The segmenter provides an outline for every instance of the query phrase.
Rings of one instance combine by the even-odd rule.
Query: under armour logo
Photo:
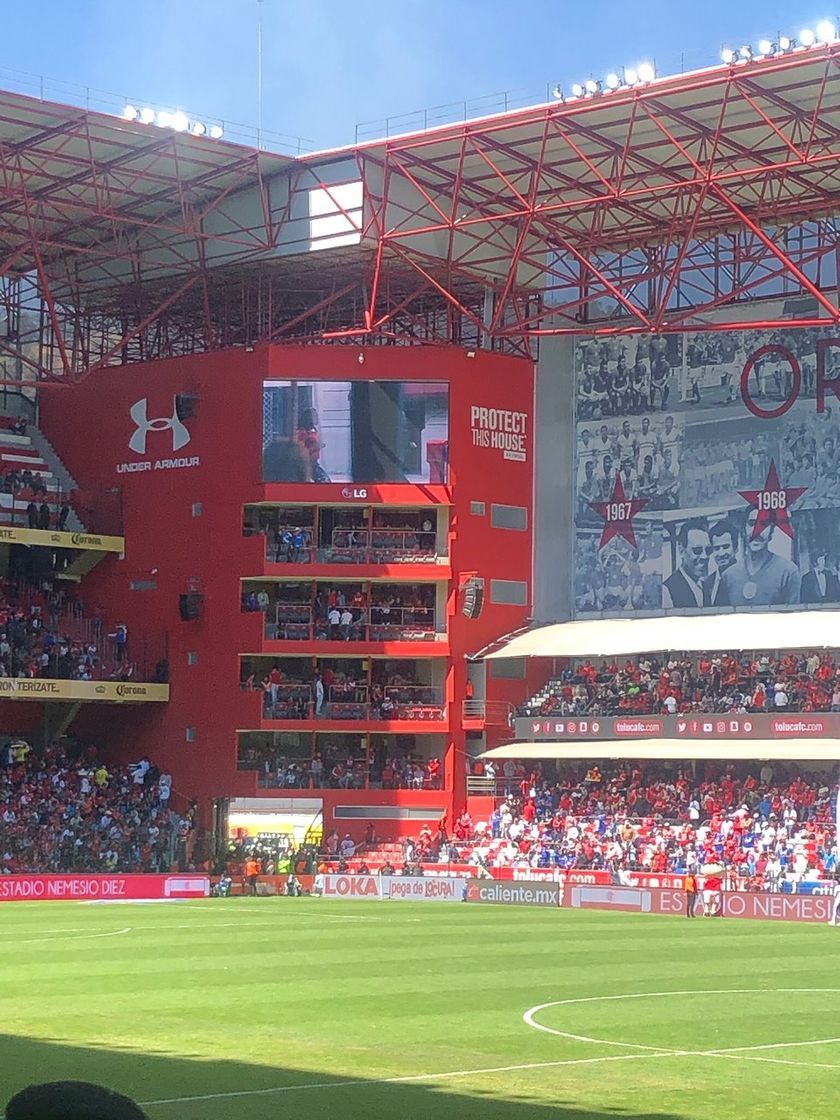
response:
[[[171,417],[163,417],[148,419],[147,415],[148,401],[144,398],[134,403],[130,409],[130,416],[137,427],[129,442],[130,450],[140,454],[146,454],[147,433],[154,431],[172,430],[172,450],[175,452],[190,442],[191,437],[188,430],[177,414],[177,398],[173,396],[173,409]]]

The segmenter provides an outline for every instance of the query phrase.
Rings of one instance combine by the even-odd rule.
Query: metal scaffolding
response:
[[[271,341],[479,345],[527,355],[544,335],[693,331],[837,322],[838,233],[835,215],[840,193],[840,45],[834,44],[659,80],[637,88],[529,108],[425,132],[293,159],[11,94],[0,94],[0,380],[45,379],[71,382],[102,366]],[[315,246],[310,230],[313,196],[321,195],[348,236]],[[362,185],[359,210],[348,208],[336,184],[354,180]]]

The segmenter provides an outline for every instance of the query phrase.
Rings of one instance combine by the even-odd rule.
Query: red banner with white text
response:
[[[639,887],[607,887],[566,883],[562,905],[570,908],[613,910],[622,912],[685,915],[686,895],[683,890]],[[793,895],[741,892],[722,892],[722,917],[826,923],[830,920],[834,899],[825,895]],[[700,914],[702,905],[699,899],[694,911]]]
[[[202,875],[57,875],[20,874],[0,877],[0,902],[13,901],[98,901],[167,900],[208,897],[210,888],[210,879]]]

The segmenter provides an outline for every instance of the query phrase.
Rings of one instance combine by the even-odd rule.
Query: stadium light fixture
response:
[[[816,41],[816,36],[814,31],[809,28],[805,28],[800,31],[799,38],[799,42],[803,47],[808,48],[812,47]]]
[[[816,37],[817,41],[823,44],[833,42],[837,37],[837,33],[835,25],[829,20],[823,20],[818,23],[815,29]]]
[[[631,67],[632,68],[625,68],[624,73],[624,79],[626,84],[632,87],[639,83],[639,75],[637,70]]]
[[[606,88],[611,91],[617,90],[621,84],[621,80],[618,74],[612,72],[606,75],[605,82]]]
[[[721,60],[728,65],[733,63],[736,59],[736,53],[732,48],[724,47],[721,51]]]
[[[601,88],[600,82],[591,78],[585,82],[585,89],[588,95],[593,95],[599,92]]]
[[[739,48],[738,57],[743,61],[748,61],[752,60],[753,54],[752,47],[748,45],[744,45]]]
[[[571,92],[573,97],[578,98],[582,97],[584,93],[584,87],[579,83],[574,83],[571,87]]]
[[[778,43],[778,48],[780,52],[786,52],[794,48],[797,43],[789,37],[784,35],[780,35]]]
[[[195,137],[201,137],[208,136],[213,139],[221,139],[225,133],[222,125],[216,125],[210,126],[203,121],[192,118],[182,110],[156,110],[148,106],[138,108],[130,104],[125,104],[121,116],[125,121],[138,121],[147,125],[154,124],[158,127],[172,130],[179,133],[188,133]]]
[[[178,132],[185,132],[189,127],[189,119],[185,113],[179,110],[173,111],[163,110],[157,113],[155,124],[162,128],[168,128]]]
[[[641,83],[648,83],[654,81],[656,77],[656,73],[655,66],[649,62],[642,62],[638,68],[638,78]]]
[[[760,40],[759,39],[758,48],[759,55],[763,57],[769,56],[775,53],[775,44],[769,39],[764,38]]]

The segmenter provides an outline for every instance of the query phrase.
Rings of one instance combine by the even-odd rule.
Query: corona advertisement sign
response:
[[[84,681],[41,678],[0,678],[0,699],[47,701],[90,701],[126,703],[166,702],[169,698],[169,684],[105,681]]]
[[[0,530],[0,543],[68,549],[111,552],[120,554],[124,552],[124,538],[120,536],[33,529],[13,526],[3,526]]]

